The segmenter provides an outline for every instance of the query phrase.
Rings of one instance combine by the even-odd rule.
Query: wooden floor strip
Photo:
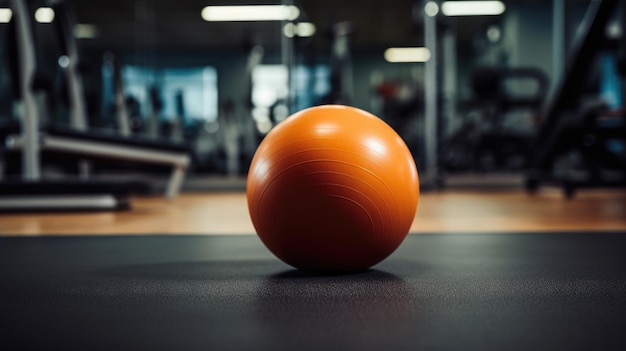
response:
[[[539,231],[543,232],[579,230],[626,230],[626,191],[606,190],[582,191],[572,200],[565,200],[559,190],[547,190],[531,196],[520,190],[468,191],[450,191],[422,193],[417,213],[410,233],[455,232],[485,232],[489,233]],[[177,234],[221,235],[254,234],[254,228],[248,215],[245,193],[240,191],[229,192],[185,193],[171,201],[160,198],[137,198],[133,200],[133,210],[124,212],[78,213],[0,214],[0,235],[108,235]]]

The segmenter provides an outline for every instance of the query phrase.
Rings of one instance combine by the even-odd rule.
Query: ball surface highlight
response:
[[[290,116],[270,131],[258,147],[251,163],[246,186],[248,208],[252,222],[261,240],[271,252],[286,263],[300,269],[318,271],[355,271],[367,269],[389,256],[401,243],[407,235],[415,215],[419,198],[419,181],[416,166],[410,151],[398,134],[381,119],[357,108],[335,105],[326,105],[307,109]]]

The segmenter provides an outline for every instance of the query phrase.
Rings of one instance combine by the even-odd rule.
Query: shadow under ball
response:
[[[364,270],[382,261],[398,247],[407,235],[415,215],[419,198],[419,181],[416,166],[411,153],[401,137],[381,119],[365,111],[348,106],[326,105],[307,109],[290,116],[270,131],[258,147],[251,164],[247,181],[247,203],[252,222],[261,240],[272,253],[289,265],[304,270],[334,272],[344,272]]]

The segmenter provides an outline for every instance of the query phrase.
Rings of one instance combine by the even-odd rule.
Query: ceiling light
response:
[[[98,30],[96,26],[91,24],[76,24],[74,27],[74,35],[76,38],[83,39],[88,39],[97,37],[98,33]]]
[[[300,11],[296,6],[278,5],[253,5],[249,6],[207,6],[202,9],[201,15],[204,20],[209,21],[272,21],[295,20],[300,15]]]
[[[299,22],[297,25],[296,32],[299,37],[309,37],[314,35],[316,31],[316,27],[313,23],[309,22]]]
[[[295,36],[297,28],[295,24],[291,23],[286,23],[283,27],[283,33],[287,38],[291,38]]]
[[[389,62],[395,63],[404,62],[427,62],[430,58],[431,55],[429,50],[424,47],[404,47],[402,48],[390,48],[385,51],[384,55],[385,59]]]
[[[620,24],[620,23],[615,22],[610,24],[606,27],[605,34],[608,38],[615,39],[617,39],[621,37],[622,33],[622,28]]]
[[[295,36],[302,37],[309,37],[314,35],[316,31],[316,28],[314,24],[309,22],[301,22],[296,24],[292,23],[286,23],[283,27],[283,32],[286,37],[291,38]]]
[[[447,16],[467,16],[490,15],[500,15],[505,11],[506,7],[502,1],[444,1],[441,6],[442,13]]]
[[[439,12],[439,7],[437,3],[433,1],[429,1],[429,2],[425,4],[424,8],[424,12],[427,16],[431,17],[435,17]]]
[[[59,57],[58,62],[59,66],[63,68],[68,68],[70,63],[70,60],[68,56],[64,55],[63,55]]]
[[[11,19],[12,15],[12,13],[11,9],[5,8],[0,8],[0,23],[9,23]]]
[[[53,9],[49,7],[39,7],[35,12],[35,20],[40,23],[50,23],[54,20],[55,14]]]

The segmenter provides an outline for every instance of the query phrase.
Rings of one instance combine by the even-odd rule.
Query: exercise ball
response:
[[[416,212],[419,196],[419,182],[417,170],[411,152],[398,134],[381,119],[365,111],[352,107],[336,105],[327,105],[309,108],[296,113],[282,121],[267,134],[254,154],[247,178],[246,191],[249,214],[259,238],[272,253],[286,263],[299,269],[313,271],[344,272],[365,270],[386,258],[399,246],[408,233]]]

